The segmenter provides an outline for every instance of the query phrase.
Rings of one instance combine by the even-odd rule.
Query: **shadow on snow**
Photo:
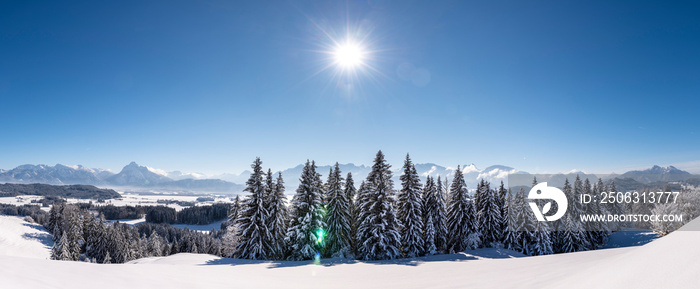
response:
[[[39,231],[45,232],[47,233],[26,233],[21,236],[25,239],[34,240],[40,241],[39,242],[48,247],[52,247],[54,243],[51,236],[46,230],[43,226],[37,224],[25,223],[23,225]]]
[[[208,261],[203,265],[243,265],[268,264],[267,269],[305,266],[310,265],[315,265],[328,267],[337,265],[361,263],[375,265],[393,265],[418,266],[424,263],[433,262],[459,262],[472,261],[480,259],[501,259],[527,257],[519,252],[505,249],[489,248],[470,250],[454,254],[442,254],[412,258],[402,258],[398,259],[369,261],[343,258],[333,258],[321,259],[319,263],[313,260],[295,261],[281,261],[259,260],[240,259],[230,258],[220,258]]]

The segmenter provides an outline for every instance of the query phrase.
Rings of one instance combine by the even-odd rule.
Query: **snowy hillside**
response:
[[[53,242],[50,233],[44,229],[41,225],[28,223],[24,221],[21,217],[8,216],[0,215],[0,256],[14,256],[39,259],[50,259],[51,252],[50,252]]]
[[[179,254],[168,257],[140,259],[127,264],[102,265],[79,262],[40,260],[30,256],[18,257],[10,252],[21,251],[30,243],[37,243],[36,239],[20,237],[33,230],[19,219],[12,217],[0,217],[0,231],[5,241],[0,242],[0,279],[4,288],[265,288],[565,288],[696,288],[699,269],[700,249],[693,245],[700,242],[700,231],[680,230],[643,246],[533,257],[515,258],[522,255],[506,250],[484,249],[458,254],[389,261],[363,262],[336,259],[324,260],[317,266],[310,261],[292,262],[267,262],[221,258],[209,255]],[[700,220],[695,220],[683,228],[700,227]]]

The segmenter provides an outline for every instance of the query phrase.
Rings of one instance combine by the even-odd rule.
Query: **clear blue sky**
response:
[[[0,5],[0,168],[9,169],[21,164],[74,164],[118,170],[132,160],[155,168],[210,173],[241,172],[259,155],[267,168],[282,169],[313,159],[322,164],[354,162],[369,164],[378,149],[383,149],[390,162],[399,167],[406,151],[417,161],[454,166],[460,163],[474,163],[481,167],[499,163],[532,172],[552,172],[579,169],[596,172],[670,164],[700,167],[700,7],[697,2],[625,1],[374,1],[3,1]],[[346,32],[363,41],[367,51],[364,66],[351,73],[340,71],[328,54],[334,39],[346,39]]]

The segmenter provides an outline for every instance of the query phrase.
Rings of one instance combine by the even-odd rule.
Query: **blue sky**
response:
[[[408,151],[416,162],[432,162],[448,166],[474,162],[479,168],[498,163],[531,172],[585,171],[606,172],[673,163],[700,173],[700,99],[700,6],[692,2],[665,3],[653,1],[376,1],[69,1],[65,2],[9,1],[0,2],[0,152],[0,168],[9,169],[21,164],[74,164],[118,170],[132,160],[155,168],[209,173],[241,172],[259,155],[267,167],[282,169],[313,159],[322,164],[351,162],[369,164],[379,148],[396,167]],[[334,42],[348,36],[363,44],[367,51],[363,66],[353,71],[341,70],[330,56]]]

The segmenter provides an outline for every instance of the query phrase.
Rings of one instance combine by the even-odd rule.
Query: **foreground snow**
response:
[[[2,288],[696,288],[699,279],[696,272],[700,272],[700,249],[696,246],[700,241],[700,231],[677,231],[643,246],[544,256],[519,258],[519,254],[508,250],[486,249],[470,251],[466,253],[377,262],[362,262],[340,259],[323,260],[319,266],[310,261],[298,262],[267,262],[221,258],[209,255],[179,254],[169,257],[140,259],[127,264],[100,265],[77,262],[42,260],[0,254],[0,283]],[[0,229],[1,236],[10,235],[3,224]],[[700,226],[700,219],[688,225]]]

